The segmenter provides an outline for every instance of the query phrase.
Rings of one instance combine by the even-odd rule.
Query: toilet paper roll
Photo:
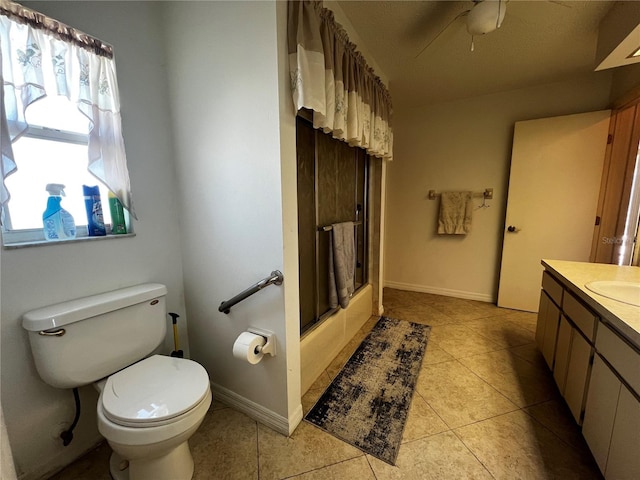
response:
[[[242,332],[233,344],[233,357],[244,360],[251,364],[256,364],[261,361],[264,354],[259,351],[259,347],[265,346],[266,341],[265,337],[249,332]]]

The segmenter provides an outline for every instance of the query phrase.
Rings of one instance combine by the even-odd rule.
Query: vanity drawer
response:
[[[546,271],[544,270],[542,280],[542,287],[549,296],[558,306],[562,305],[563,289],[562,285]]]
[[[608,327],[601,323],[598,329],[596,340],[596,349],[611,365],[631,387],[637,394],[640,393],[640,353],[633,348]]]
[[[563,300],[562,309],[565,314],[581,331],[589,341],[593,343],[595,331],[595,328],[598,318],[595,314],[581,303],[572,295],[565,292]]]

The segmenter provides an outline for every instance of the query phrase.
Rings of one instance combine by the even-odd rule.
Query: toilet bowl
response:
[[[194,465],[187,441],[201,424],[212,400],[208,376],[204,368],[195,362],[185,359],[154,355],[120,371],[97,384],[100,394],[97,407],[98,429],[108,442],[113,452],[109,467],[115,480],[168,480],[189,479],[193,476]]]
[[[93,384],[100,392],[97,408],[98,430],[107,440],[113,451],[110,463],[110,474],[117,480],[187,480],[192,478],[194,465],[187,441],[201,424],[211,403],[209,377],[204,367],[190,360],[153,354],[164,341],[167,329],[166,306],[166,286],[159,284],[144,284],[60,303],[25,313],[21,324],[27,330],[36,367],[42,380],[56,388],[73,388]]]

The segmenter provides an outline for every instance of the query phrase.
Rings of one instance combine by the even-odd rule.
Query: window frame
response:
[[[131,223],[128,218],[127,211],[127,234],[112,235],[112,228],[111,223],[105,223],[106,236],[89,236],[87,225],[76,225],[76,238],[61,240],[46,240],[44,236],[44,228],[18,229],[12,229],[11,215],[9,203],[2,208],[2,242],[4,248],[15,248],[28,246],[58,244],[109,238],[123,238],[136,236],[131,229]],[[26,137],[51,141],[56,141],[64,143],[88,146],[89,140],[89,134],[75,132],[38,125],[29,124],[22,137]]]
[[[1,82],[5,93],[0,97],[6,122],[2,119],[1,142],[13,143],[23,136],[63,141],[70,147],[79,139],[71,132],[64,132],[57,127],[74,130],[75,126],[64,123],[63,117],[56,117],[53,125],[41,120],[32,124],[25,116],[28,107],[44,98],[67,97],[91,123],[86,131],[88,150],[93,153],[85,168],[99,181],[104,200],[105,190],[114,192],[122,205],[128,234],[111,234],[110,224],[105,225],[107,235],[96,237],[86,237],[82,226],[77,226],[77,237],[73,239],[47,241],[36,222],[35,205],[24,199],[14,206],[14,214],[11,220],[9,202],[11,195],[5,181],[18,167],[10,147],[3,155],[3,181],[1,187],[0,221],[3,247],[27,246],[31,244],[50,244],[132,236],[132,219],[138,219],[134,208],[124,143],[118,84],[112,46],[94,37],[34,10],[15,3],[0,8],[2,31],[2,58],[5,75]],[[24,164],[32,158],[39,162],[44,160],[36,141],[24,148],[36,148],[22,156]],[[76,166],[64,165],[62,170],[74,176]],[[76,194],[71,206],[75,216],[79,211]],[[73,153],[56,158],[63,161],[78,157]],[[15,192],[26,192],[28,187],[22,183]],[[32,177],[28,175],[17,180],[29,183]],[[66,179],[69,186],[77,184],[76,179]],[[32,163],[31,167],[40,168],[42,164]],[[15,224],[29,228],[13,229]],[[55,170],[60,168],[59,164],[50,164]],[[55,109],[46,108],[49,113],[56,113]],[[109,218],[109,208],[102,208]],[[104,207],[110,204],[103,201]]]

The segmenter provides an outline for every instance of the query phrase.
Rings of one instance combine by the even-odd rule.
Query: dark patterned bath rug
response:
[[[307,421],[340,439],[390,464],[395,464],[415,386],[426,348],[431,327],[381,316],[373,329],[356,350],[346,364],[305,417]]]

